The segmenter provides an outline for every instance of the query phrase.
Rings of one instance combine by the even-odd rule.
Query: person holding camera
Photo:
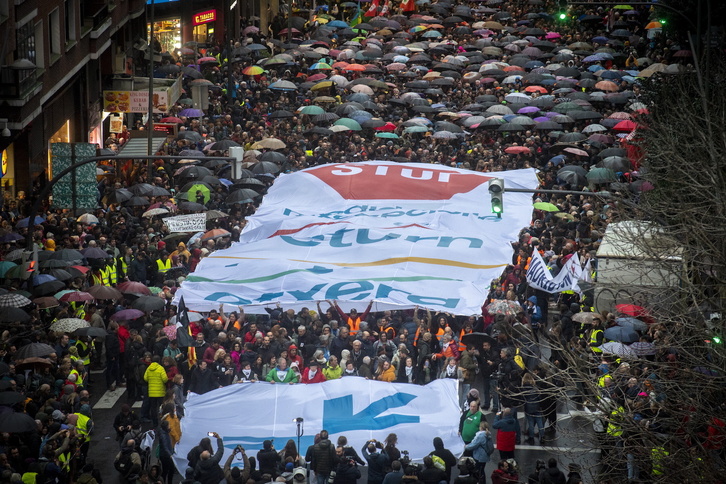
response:
[[[199,460],[196,465],[195,470],[195,478],[202,484],[217,484],[224,479],[224,474],[222,470],[219,466],[224,450],[223,444],[223,440],[219,434],[215,432],[209,432],[208,436],[217,438],[217,451],[212,455],[210,451],[206,450],[202,451],[199,456]]]
[[[367,484],[382,484],[386,474],[386,467],[389,462],[389,458],[386,452],[385,452],[383,443],[373,439],[366,442],[362,449],[362,453],[368,464],[368,475]]]
[[[248,456],[247,456],[244,448],[238,445],[233,451],[225,463],[223,471],[225,480],[226,480],[227,484],[241,484],[246,483],[250,475],[250,464]],[[238,467],[231,467],[232,463],[236,459],[242,461],[243,465],[241,469]]]
[[[336,454],[339,460],[334,472],[335,473],[331,473],[332,483],[330,484],[356,484],[357,480],[361,477],[361,472],[354,458],[346,456],[344,448],[340,446],[336,448]]]

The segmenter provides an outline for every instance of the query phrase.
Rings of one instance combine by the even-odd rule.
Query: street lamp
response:
[[[304,430],[303,425],[304,420],[302,417],[298,417],[293,419],[293,422],[296,423],[296,428],[297,444],[298,454],[299,456],[301,451],[300,446],[300,442],[301,438],[304,434]]]

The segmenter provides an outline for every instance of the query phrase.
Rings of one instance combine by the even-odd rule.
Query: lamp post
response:
[[[303,425],[304,420],[301,416],[296,418],[292,421],[296,423],[296,427],[297,445],[298,453],[299,455],[301,451],[300,446],[300,442],[301,438],[304,434],[304,430]]]

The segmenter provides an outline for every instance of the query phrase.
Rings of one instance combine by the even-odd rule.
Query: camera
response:
[[[207,435],[210,437],[214,437],[214,432],[207,432]]]
[[[411,459],[407,450],[403,450],[402,452],[401,450],[401,455],[400,462],[403,469],[407,469],[405,468],[411,463]]]
[[[244,450],[242,446],[241,445],[237,445],[234,450],[235,452],[244,453]]]

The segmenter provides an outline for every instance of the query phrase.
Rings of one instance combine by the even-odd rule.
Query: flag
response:
[[[360,9],[360,7],[359,6],[356,14],[350,22],[350,26],[351,28],[361,23],[362,21],[362,13]]]
[[[196,362],[196,352],[192,335],[188,313],[188,311],[182,295],[178,305],[177,320],[181,326],[177,327],[177,340],[178,346],[187,348],[187,354],[189,367],[192,367]]]
[[[384,16],[388,14],[390,9],[390,0],[385,0],[385,2],[383,6],[379,15],[382,16]]]
[[[365,15],[367,17],[374,17],[378,15],[378,8],[380,0],[373,0],[370,7],[369,8],[366,12]]]
[[[404,0],[401,5],[401,10],[404,12],[411,12],[415,11],[415,4],[414,0]]]

